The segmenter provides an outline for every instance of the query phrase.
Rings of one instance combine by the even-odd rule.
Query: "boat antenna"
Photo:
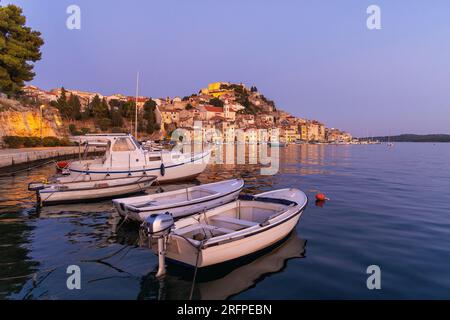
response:
[[[138,98],[139,80],[139,71],[137,72],[136,85],[136,91],[135,108],[135,138],[138,139]]]

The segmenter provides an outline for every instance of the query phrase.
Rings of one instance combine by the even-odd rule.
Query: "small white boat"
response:
[[[229,180],[196,186],[186,188],[173,191],[142,196],[112,200],[114,205],[120,215],[138,221],[143,221],[152,214],[169,212],[175,218],[189,215],[213,208],[232,201],[236,200],[244,185],[243,179],[232,179]]]
[[[181,219],[175,222],[169,214],[153,214],[143,223],[143,227],[151,239],[159,239],[157,248],[151,240],[152,248],[159,256],[159,267],[157,277],[165,274],[165,258],[190,266],[200,268],[214,265],[244,257],[262,250],[272,245],[287,236],[296,225],[307,204],[307,195],[300,190],[291,188],[272,191],[252,196],[245,196],[236,201],[221,206],[202,213]]]
[[[106,179],[98,180],[72,181],[65,179],[63,183],[61,179],[57,182],[53,183],[37,183],[33,182],[28,185],[28,190],[36,192],[37,200],[40,205],[51,205],[65,203],[75,203],[80,202],[106,199],[129,194],[135,194],[144,191],[150,187],[156,179],[156,176],[147,176],[135,177],[131,177]]]

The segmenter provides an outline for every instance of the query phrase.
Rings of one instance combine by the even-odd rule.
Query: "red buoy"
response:
[[[315,200],[321,201],[330,200],[324,195],[326,194],[321,193],[317,193],[315,197],[317,199]]]
[[[68,167],[69,163],[68,161],[58,161],[56,164],[57,169],[60,170],[64,169]]]

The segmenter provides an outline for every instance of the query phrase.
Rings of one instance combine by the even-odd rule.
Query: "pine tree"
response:
[[[31,81],[34,77],[33,64],[29,62],[35,62],[41,59],[41,55],[40,48],[44,43],[40,32],[34,31],[30,28],[25,26],[26,22],[26,18],[22,13],[22,9],[14,5],[8,5],[4,7],[0,7],[0,91],[9,94],[16,94],[20,92],[26,81]]]
[[[111,111],[111,116],[112,126],[117,128],[122,127],[124,123],[123,118],[120,112],[117,108],[118,107],[113,107]]]
[[[92,110],[92,114],[95,119],[100,119],[104,117],[104,114],[103,105],[102,101],[98,95],[95,95],[90,104],[90,109]]]
[[[81,118],[81,104],[79,99],[77,95],[74,95],[72,93],[69,99],[70,113],[70,118],[76,120],[80,120]]]
[[[56,102],[57,106],[58,109],[62,117],[66,117],[67,119],[68,113],[68,107],[67,96],[67,92],[63,86],[61,89],[61,93],[59,97]]]
[[[155,112],[156,106],[156,102],[150,98],[145,102],[144,107],[144,117],[147,121],[146,132],[150,134],[154,133],[155,131],[159,130],[159,126],[157,122]]]

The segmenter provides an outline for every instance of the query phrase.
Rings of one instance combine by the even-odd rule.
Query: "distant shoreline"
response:
[[[429,142],[433,143],[440,142],[450,142],[450,134],[429,134],[425,135],[409,134],[400,134],[402,135],[389,136],[367,137],[362,137],[358,139],[363,140],[378,140],[381,142]]]

